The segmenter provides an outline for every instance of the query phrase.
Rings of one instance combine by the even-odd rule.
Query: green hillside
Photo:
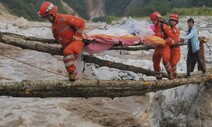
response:
[[[211,12],[212,4],[212,0],[105,0],[104,6],[105,10],[106,16],[113,16],[117,17],[128,16],[138,17],[147,16],[153,12],[156,11],[160,11],[163,16],[172,12],[176,12],[182,15],[212,15],[212,10]],[[20,17],[21,16],[30,20],[42,20],[38,17],[37,13],[39,10],[40,5],[46,0],[1,0],[0,2],[4,4],[6,7],[11,13]],[[87,0],[63,0],[71,7],[81,16],[86,19],[89,19],[88,2]],[[62,8],[62,4],[60,0],[48,0],[53,3],[59,7],[59,12],[63,13],[67,12]]]
[[[106,0],[105,3],[106,11],[107,15],[120,16],[139,16],[137,17],[143,16],[147,16],[152,13],[152,12],[157,11],[161,12],[162,15],[165,15],[171,12],[173,8],[183,8],[202,7],[212,7],[212,0]]]
[[[86,19],[89,19],[88,8],[87,4],[87,0],[63,0],[72,8],[81,16]]]
[[[39,15],[38,17],[37,12],[39,11],[40,5],[46,0],[1,0],[0,2],[4,4],[10,13],[11,12],[13,14],[21,17],[21,16],[27,19],[32,20],[39,20]],[[64,11],[63,9],[60,1],[58,0],[48,0],[55,4],[59,7],[59,11],[63,13],[66,13],[65,9]]]

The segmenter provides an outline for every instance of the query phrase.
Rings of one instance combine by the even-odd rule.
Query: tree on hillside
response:
[[[105,2],[105,6],[106,14],[108,15],[117,16],[121,16],[125,13],[127,12],[122,11],[130,4],[131,0],[106,0]]]
[[[87,0],[64,0],[64,2],[66,2],[69,6],[75,10],[75,12],[76,12],[81,16],[86,19],[89,19],[88,9],[88,5]]]
[[[193,3],[191,3],[195,6],[201,7],[204,6],[208,7],[212,7],[212,1],[210,0],[193,0]]]
[[[8,8],[9,12],[10,12],[15,15],[26,18],[30,20],[38,20],[40,19],[38,15],[37,16],[37,12],[38,12],[41,5],[45,0],[35,0],[37,1],[33,0],[1,0],[2,3]],[[62,5],[60,1],[56,0],[49,0],[49,1],[58,6],[60,12],[65,13],[67,12],[62,8]]]
[[[105,0],[105,7],[104,5],[106,16],[115,16],[119,17],[124,16],[134,16],[138,17],[145,16],[149,16],[152,12],[156,11],[160,11],[162,15],[165,15],[171,12],[173,8],[179,8],[208,7],[212,7],[212,0]],[[39,10],[40,5],[46,0],[1,0],[1,3],[3,3],[11,13],[20,17],[21,16],[30,20],[42,20],[38,17],[37,13]],[[86,0],[63,0],[81,16],[86,19],[89,19],[88,1]],[[62,4],[60,0],[47,0],[58,6],[60,14],[61,13],[66,13],[66,12],[63,8]],[[193,14],[199,14],[200,11],[201,13],[202,14],[212,14],[209,9],[207,9],[207,13],[202,13],[201,11],[206,11],[201,9],[197,11],[199,12]]]

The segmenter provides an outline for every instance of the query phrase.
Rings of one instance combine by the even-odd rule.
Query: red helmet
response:
[[[172,14],[169,16],[169,20],[173,20],[177,21],[177,24],[179,22],[179,18],[178,14]]]
[[[55,15],[57,13],[58,9],[58,7],[54,5],[50,2],[45,2],[41,5],[40,10],[38,13],[39,16],[43,18],[44,17],[48,16],[49,15]]]
[[[150,17],[152,19],[156,19],[160,21],[162,21],[162,17],[160,13],[159,12],[155,12],[151,14]]]

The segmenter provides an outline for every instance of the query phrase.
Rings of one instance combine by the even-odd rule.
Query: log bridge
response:
[[[123,97],[137,95],[142,95],[149,92],[154,92],[167,89],[176,87],[188,84],[201,84],[205,83],[211,86],[212,82],[212,69],[210,68],[205,75],[200,74],[196,74],[192,76],[187,78],[183,74],[180,78],[172,80],[150,81],[140,81],[122,80],[110,81],[88,80],[82,80],[74,82],[64,81],[30,81],[26,80],[21,82],[12,82],[0,83],[0,96],[27,97],[82,97],[86,98],[93,97],[112,97],[110,98],[119,97]],[[50,39],[46,39],[31,37],[27,37],[20,35],[8,33],[4,33],[0,32],[0,42],[20,47],[24,49],[29,49],[49,53],[53,55],[62,55],[62,49],[60,45],[56,44],[55,40]],[[154,76],[155,72],[147,69],[142,68],[104,60],[89,56],[90,55],[84,55],[83,61],[97,64],[100,66],[107,66],[112,68],[116,68],[121,70],[125,70],[132,71],[136,73],[140,73],[145,74],[148,76]],[[129,50],[133,51],[136,50],[147,50],[152,48],[142,45],[139,47],[124,47],[124,50]],[[164,72],[163,77],[168,77]],[[119,48],[114,47],[116,51]],[[118,50],[122,50],[123,47]]]

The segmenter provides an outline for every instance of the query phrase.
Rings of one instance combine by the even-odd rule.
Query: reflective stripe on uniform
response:
[[[63,28],[62,29],[61,31],[63,32],[71,27],[67,26]]]
[[[168,70],[172,69],[171,68],[171,67],[169,62],[166,66],[165,64],[165,68]]]
[[[75,58],[73,54],[70,54],[72,55],[65,56],[63,60],[65,61],[69,59],[74,59]]]
[[[170,39],[172,44],[174,44],[174,39],[170,38],[168,39]]]
[[[77,74],[77,70],[73,70],[75,71],[68,71],[70,75],[71,74],[75,74],[76,75]]]
[[[82,35],[83,31],[84,30],[79,29],[78,28],[76,32],[81,33]]]
[[[162,74],[158,75],[156,75],[154,76],[158,78],[162,77]]]
[[[162,73],[160,72],[155,72],[155,77],[162,77]]]
[[[46,13],[52,10],[54,6],[53,4],[50,4],[48,8],[46,9]]]
[[[72,22],[74,22],[75,18],[72,18]]]
[[[175,66],[171,68],[173,69],[172,70],[176,71],[176,66]]]
[[[161,78],[162,77],[162,73],[161,75],[155,75],[156,78]]]
[[[66,21],[66,19],[64,18],[59,18],[60,21]]]
[[[64,32],[65,30],[70,29],[70,26],[65,26],[67,27],[63,27],[61,31]],[[61,21],[62,21],[66,22],[66,19],[61,17],[61,18],[58,19]]]
[[[65,67],[68,67],[75,64],[75,61],[72,61],[65,63]]]

